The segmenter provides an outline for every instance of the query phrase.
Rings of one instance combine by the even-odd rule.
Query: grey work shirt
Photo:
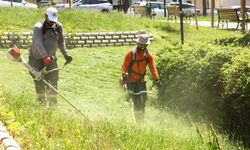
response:
[[[42,21],[37,23],[36,23],[33,31],[32,42],[32,47],[31,47],[29,55],[33,58],[36,59],[41,59],[48,55],[49,56],[55,56],[57,48],[59,47],[60,50],[63,55],[67,55],[67,52],[64,38],[63,33],[63,28],[61,24],[59,22],[56,24],[51,28],[46,27],[46,29],[45,30],[44,21]]]

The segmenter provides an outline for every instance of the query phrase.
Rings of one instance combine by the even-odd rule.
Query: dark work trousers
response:
[[[134,105],[134,110],[136,111],[140,111],[144,112],[145,110],[145,105],[147,98],[147,94],[145,93],[141,93],[143,94],[137,95],[130,94],[131,99],[132,98]],[[128,85],[128,90],[133,93],[137,93],[142,91],[146,91],[147,90],[146,87],[146,82],[140,83],[142,82],[129,82]]]
[[[37,99],[40,104],[45,106],[45,104],[46,106],[48,101],[49,105],[49,106],[53,106],[57,105],[57,93],[47,85],[41,80],[40,81],[34,80],[36,92],[37,94]],[[43,79],[44,79],[50,83],[56,90],[57,88],[57,83],[59,78],[58,75],[58,71],[54,71],[45,75]],[[30,56],[29,59],[29,64],[35,69],[39,71],[41,71],[45,66],[43,60],[44,59],[35,59]],[[58,67],[56,60],[52,62],[52,64],[46,66],[46,70],[50,70]],[[35,76],[30,73],[33,78]]]

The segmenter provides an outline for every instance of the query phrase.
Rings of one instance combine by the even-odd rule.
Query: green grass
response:
[[[59,12],[59,21],[63,24],[65,32],[89,32],[120,31],[125,31],[144,30],[155,37],[159,43],[163,44],[168,41],[180,41],[179,30],[179,24],[169,23],[163,20],[154,20],[147,18],[130,17],[123,14],[115,11],[112,13],[105,14],[101,13],[88,13],[83,11],[71,10],[63,10]],[[36,9],[14,8],[6,8],[2,7],[0,10],[0,25],[1,27],[0,32],[11,31],[32,31],[35,23],[43,19],[44,17],[45,8]],[[192,26],[185,24],[184,29],[185,41],[194,41],[198,39],[202,41],[206,41],[218,38],[229,37],[240,35],[240,32],[230,32],[223,30],[215,30],[215,29],[200,27],[198,31]]]
[[[208,149],[214,147],[212,141],[209,137],[218,139],[222,148],[225,149],[234,149],[235,146],[228,144],[228,139],[219,135],[217,136],[209,136],[210,132],[207,127],[201,124],[199,126],[200,135],[202,135],[202,138],[200,138],[195,125],[191,126],[184,126],[182,121],[168,115],[166,113],[157,115],[161,115],[166,118],[161,121],[161,127],[152,128],[145,126],[138,126],[125,123],[122,119],[114,121],[106,118],[93,121],[86,119],[73,117],[69,114],[64,114],[58,109],[54,110],[46,109],[34,105],[30,99],[24,96],[17,96],[13,97],[6,93],[0,95],[1,103],[5,105],[0,113],[1,117],[6,121],[4,122],[8,125],[8,129],[15,138],[21,145],[23,149],[50,149],[54,150],[61,149],[108,149],[106,150],[115,149],[153,149],[191,149],[189,150],[198,149]]]
[[[198,16],[197,19],[198,17],[198,21],[211,21],[211,16]],[[218,20],[218,16],[214,16],[214,20],[216,24]]]
[[[236,144],[228,140],[228,137],[221,132],[215,131],[213,133],[206,123],[194,123],[190,120],[188,116],[173,116],[169,111],[163,112],[149,106],[149,103],[157,100],[157,90],[152,85],[152,81],[148,80],[148,86],[150,93],[146,113],[145,125],[139,126],[133,125],[129,104],[125,100],[125,93],[118,87],[118,81],[120,74],[120,70],[125,53],[133,47],[123,46],[125,47],[112,47],[80,48],[71,50],[70,53],[74,58],[73,62],[60,72],[59,91],[85,114],[88,118],[81,118],[62,98],[58,98],[59,106],[54,110],[39,107],[35,102],[35,94],[33,82],[26,69],[19,64],[9,61],[6,56],[6,49],[0,49],[0,90],[0,112],[0,118],[4,121],[8,128],[24,149],[138,149],[191,149],[216,149],[214,139],[218,139],[220,146],[224,149],[237,149]],[[149,47],[150,51],[155,55],[165,45],[171,43],[179,44],[179,25],[145,18],[131,18],[119,13],[102,14],[100,13],[87,13],[80,11],[71,11],[59,11],[60,20],[64,26],[66,32],[80,31],[85,32],[113,31],[146,30],[146,32],[154,36],[154,41]],[[43,18],[44,9],[0,8],[0,20],[1,32],[8,31],[31,31],[35,23]],[[189,25],[185,25],[185,42],[194,41],[212,41],[217,38],[234,37],[241,37],[240,32],[234,32],[200,27],[199,31]],[[60,67],[64,61],[60,53],[57,54]],[[28,51],[23,49],[25,58],[27,59]],[[196,124],[200,132],[197,132]]]

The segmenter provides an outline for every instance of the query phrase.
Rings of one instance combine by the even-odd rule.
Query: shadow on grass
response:
[[[171,25],[167,23],[166,24],[165,26],[160,25],[162,26],[158,25],[155,25],[155,28],[157,28],[162,31],[164,32],[173,33],[178,33],[179,32],[179,28],[176,26]]]
[[[229,38],[217,39],[213,42],[216,44],[224,46],[240,46],[245,47],[250,45],[250,33],[247,33],[242,36],[244,37],[239,38],[234,38],[236,37]]]

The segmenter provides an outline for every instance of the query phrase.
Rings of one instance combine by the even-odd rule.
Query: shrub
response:
[[[214,41],[215,44],[227,46],[236,46],[249,47],[250,43],[250,33],[246,33],[245,35],[244,33],[244,36],[239,38],[233,37],[229,38],[217,39]]]
[[[239,129],[245,133],[249,130],[250,120],[246,116],[250,115],[249,107],[250,109],[249,96],[250,86],[249,82],[250,80],[249,63],[250,53],[247,49],[221,46],[216,46],[211,44],[191,43],[184,46],[183,47],[175,44],[164,47],[158,55],[158,62],[157,67],[163,82],[163,87],[160,91],[160,105],[164,107],[176,108],[180,111],[186,113],[192,112],[191,113],[198,118],[203,119],[205,118],[215,122],[223,124],[228,123],[227,127],[233,125],[233,127],[244,125],[246,127]],[[236,113],[238,115],[231,115]]]

